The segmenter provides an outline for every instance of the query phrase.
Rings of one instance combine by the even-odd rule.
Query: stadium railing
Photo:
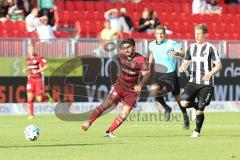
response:
[[[27,55],[27,48],[28,44],[32,43],[35,45],[36,53],[42,56],[47,57],[72,58],[71,57],[87,55],[89,56],[106,57],[110,57],[118,53],[119,49],[119,44],[120,40],[116,40],[112,41],[102,42],[98,39],[91,38],[75,39],[59,39],[44,41],[40,41],[37,39],[28,39],[24,38],[24,39],[19,38],[19,39],[13,38],[15,39],[7,38],[0,38],[0,56],[5,57],[19,57]],[[217,49],[221,58],[240,58],[239,49],[240,51],[240,41],[227,41],[223,40],[221,41],[210,41]],[[148,42],[151,40],[143,39],[137,39],[136,42],[136,51],[146,56],[147,56],[148,52]],[[195,42],[192,40],[182,40],[181,42],[183,47],[185,50],[190,43]]]

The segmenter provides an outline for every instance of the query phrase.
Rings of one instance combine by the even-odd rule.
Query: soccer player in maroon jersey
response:
[[[117,78],[116,82],[110,92],[107,98],[97,107],[91,112],[90,117],[87,123],[82,124],[82,129],[86,132],[92,124],[103,112],[109,108],[114,104],[117,105],[121,100],[123,103],[123,109],[117,118],[113,122],[106,132],[105,136],[113,138],[115,137],[113,131],[119,127],[125,120],[130,113],[132,109],[135,105],[137,98],[143,86],[147,81],[149,77],[149,70],[147,66],[145,58],[140,54],[135,51],[135,41],[130,38],[122,40],[120,45],[121,51],[117,56],[120,65],[120,69]]]
[[[44,91],[43,82],[43,77],[42,72],[44,72],[48,67],[48,66],[45,59],[35,54],[34,49],[34,47],[31,43],[28,47],[28,55],[26,58],[26,62],[27,66],[24,70],[28,73],[27,86],[26,85],[27,91],[27,98],[29,110],[29,117],[27,118],[31,119],[34,118],[34,110],[33,106],[34,94],[36,95],[36,99],[39,103],[40,102],[47,99],[47,95],[43,95]]]

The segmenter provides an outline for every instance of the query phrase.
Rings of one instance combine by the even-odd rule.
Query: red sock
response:
[[[88,121],[90,125],[102,114],[105,110],[101,104],[100,106],[96,107],[91,113],[89,121]]]
[[[34,111],[33,104],[33,100],[28,100],[29,110],[29,114],[30,116],[34,116]]]
[[[107,131],[110,132],[112,132],[120,126],[125,120],[126,119],[124,119],[119,116],[114,120],[114,121]]]

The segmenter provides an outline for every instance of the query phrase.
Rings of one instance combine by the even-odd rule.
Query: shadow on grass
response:
[[[164,138],[179,137],[190,137],[191,134],[188,134],[184,135],[151,135],[147,136],[149,135],[143,136],[126,136],[124,137],[131,138],[135,138],[133,137],[138,138],[142,138],[140,137],[145,138]],[[201,137],[206,137],[204,138],[211,137],[216,137],[220,138],[218,137],[234,138],[239,137],[240,139],[240,135],[201,135]]]
[[[52,144],[40,145],[36,144],[36,145],[29,144],[29,145],[9,146],[0,146],[0,150],[2,147],[2,149],[13,148],[30,148],[35,147],[33,148],[37,147],[35,148],[40,147],[67,147],[82,146],[91,146],[104,145],[108,145],[121,144],[125,144],[123,143],[95,143],[93,144]]]
[[[145,138],[143,137],[148,138],[159,138],[157,137],[161,138],[165,137],[163,138],[167,137],[165,138],[176,137],[185,137],[190,135],[187,134],[185,135],[152,135],[138,136],[124,136],[127,137],[134,137],[132,138],[136,137],[137,138],[141,137]]]

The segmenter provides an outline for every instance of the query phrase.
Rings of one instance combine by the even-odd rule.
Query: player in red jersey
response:
[[[34,95],[35,93],[36,97],[37,102],[42,102],[42,101],[47,99],[47,96],[42,93],[44,93],[43,82],[43,77],[42,72],[44,72],[48,67],[48,66],[45,59],[35,54],[34,49],[34,47],[31,43],[28,47],[28,55],[26,58],[26,62],[27,66],[24,70],[28,73],[27,86],[26,85],[27,91],[27,98],[29,110],[29,117],[27,118],[31,119],[34,118],[34,110],[33,105]]]
[[[119,127],[125,120],[130,113],[132,109],[135,105],[137,98],[143,86],[147,81],[149,77],[149,70],[147,66],[145,58],[140,54],[135,51],[135,41],[130,38],[123,40],[120,45],[121,51],[117,56],[120,64],[120,69],[117,78],[116,82],[110,92],[107,98],[98,106],[91,112],[90,117],[87,123],[82,124],[82,129],[86,132],[92,124],[102,113],[113,105],[117,105],[121,100],[123,103],[123,109],[117,118],[113,122],[106,132],[106,137],[115,138],[113,131]]]

